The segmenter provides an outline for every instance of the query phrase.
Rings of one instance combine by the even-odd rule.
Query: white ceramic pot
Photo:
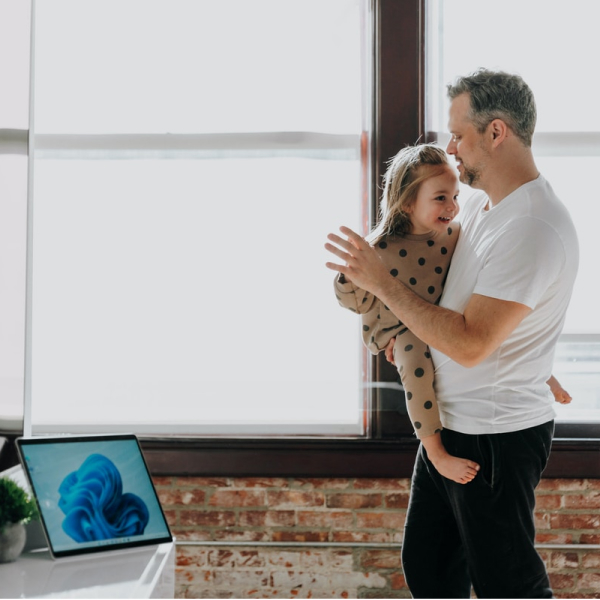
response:
[[[26,533],[25,526],[21,523],[13,523],[5,526],[3,531],[0,534],[0,563],[15,562],[20,555],[25,547],[26,537]]]

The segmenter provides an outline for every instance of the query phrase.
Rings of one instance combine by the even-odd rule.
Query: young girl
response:
[[[458,178],[443,149],[433,144],[423,144],[402,149],[390,162],[384,178],[384,191],[380,209],[379,223],[367,238],[391,273],[423,298],[433,303],[439,300],[459,233],[459,224],[454,220],[459,211],[457,199],[459,191]],[[445,477],[459,483],[469,483],[476,475],[480,465],[470,460],[449,455],[443,446],[440,434],[442,427],[434,390],[434,371],[428,347],[400,322],[390,310],[372,294],[359,288],[340,274],[334,283],[339,304],[361,315],[364,342],[373,354],[384,351],[397,367],[405,392],[408,413],[416,433],[436,469]],[[571,399],[555,379],[551,377],[549,384],[557,400],[566,403]]]

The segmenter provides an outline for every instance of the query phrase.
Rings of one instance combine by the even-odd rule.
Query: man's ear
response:
[[[488,125],[488,130],[491,136],[493,146],[497,146],[504,141],[508,135],[509,131],[508,127],[504,121],[500,119],[495,119]]]

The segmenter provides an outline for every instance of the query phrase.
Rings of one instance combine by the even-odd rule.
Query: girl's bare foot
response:
[[[462,485],[470,482],[475,478],[480,467],[476,462],[466,459],[453,456],[448,453],[442,443],[440,432],[423,438],[421,440],[429,458],[438,472],[443,476]]]
[[[456,457],[446,453],[438,457],[435,460],[431,459],[437,471],[443,476],[458,483],[465,484],[471,482],[475,477],[479,469],[479,465],[471,460]]]

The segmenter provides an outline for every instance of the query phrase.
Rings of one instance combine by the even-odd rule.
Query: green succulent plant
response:
[[[8,478],[0,478],[0,534],[8,524],[15,523],[27,523],[38,518],[38,511],[35,501],[16,483]]]

